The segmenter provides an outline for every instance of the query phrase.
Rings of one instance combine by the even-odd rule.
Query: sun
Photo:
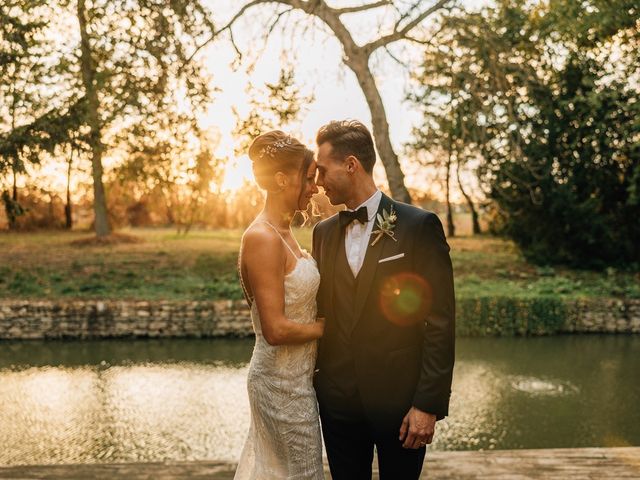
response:
[[[233,192],[238,190],[245,183],[254,181],[254,177],[252,169],[252,163],[248,156],[244,155],[234,159],[230,159],[226,166],[225,171],[224,179],[221,186],[222,192]]]

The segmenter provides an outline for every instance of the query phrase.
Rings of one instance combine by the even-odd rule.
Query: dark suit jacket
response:
[[[455,305],[452,269],[448,247],[441,223],[436,215],[413,206],[396,202],[383,194],[378,212],[394,210],[397,216],[394,231],[395,241],[386,235],[373,247],[369,243],[363,265],[359,273],[355,299],[355,320],[352,324],[348,348],[340,338],[332,305],[334,268],[339,241],[345,241],[336,215],[317,224],[313,232],[313,255],[319,266],[321,282],[318,294],[318,312],[326,317],[325,332],[319,343],[315,384],[320,404],[339,401],[333,388],[336,376],[347,375],[357,388],[365,411],[374,418],[391,421],[397,426],[411,405],[442,418],[447,415],[454,362],[455,324]],[[354,369],[350,371],[332,370],[332,360],[338,355],[350,355]],[[378,261],[401,254],[405,255],[390,261]]]

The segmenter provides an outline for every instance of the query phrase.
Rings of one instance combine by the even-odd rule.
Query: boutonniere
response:
[[[397,216],[393,209],[393,205],[388,213],[384,208],[381,215],[377,213],[377,224],[373,227],[376,228],[370,235],[376,235],[376,237],[370,245],[373,246],[381,239],[384,234],[388,236],[395,241],[397,241],[394,236],[394,229],[396,225]]]

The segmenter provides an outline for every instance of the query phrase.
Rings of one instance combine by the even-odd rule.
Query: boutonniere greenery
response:
[[[384,234],[388,236],[395,241],[397,241],[394,235],[394,229],[396,225],[397,216],[393,209],[393,205],[388,213],[384,208],[381,214],[377,213],[377,224],[373,227],[376,229],[372,231],[371,235],[377,235],[371,244],[373,247],[381,239]]]

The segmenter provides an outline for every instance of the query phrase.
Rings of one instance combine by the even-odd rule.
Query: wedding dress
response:
[[[234,479],[239,480],[253,479],[260,480],[282,479],[311,480],[324,480],[321,437],[317,403],[312,381],[315,365],[317,342],[313,341],[304,344],[271,346],[264,339],[256,303],[249,299],[251,304],[251,314],[256,340],[249,368],[247,381],[251,414],[251,423],[247,440],[242,451]],[[321,279],[314,259],[304,252],[297,260],[295,267],[284,279],[285,315],[288,320],[304,324],[316,321],[316,294]],[[281,235],[282,240],[293,255],[297,256]],[[276,228],[268,222],[264,222],[270,226],[280,235]]]

